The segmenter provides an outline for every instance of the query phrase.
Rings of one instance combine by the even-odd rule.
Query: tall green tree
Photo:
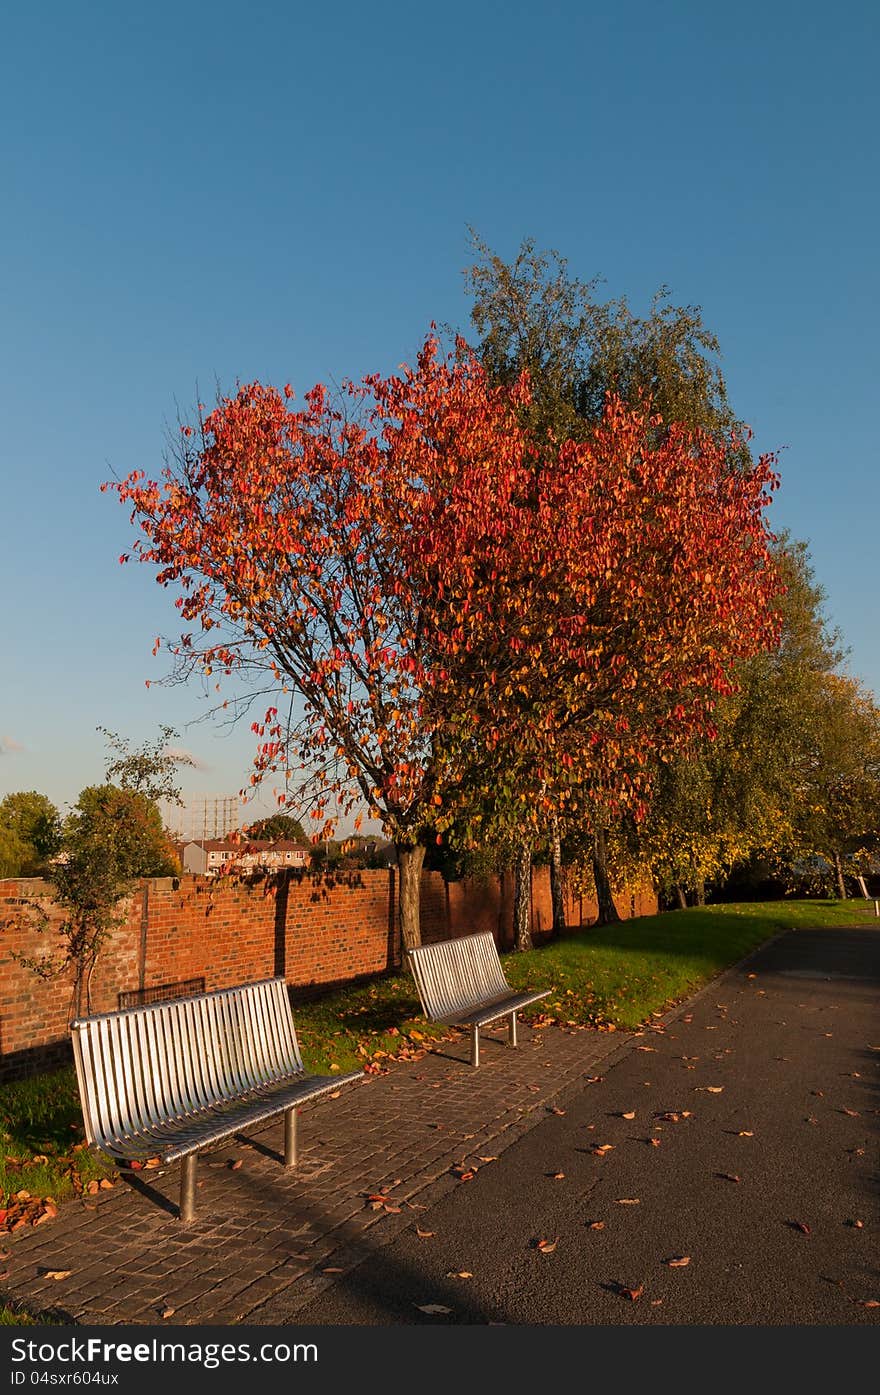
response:
[[[661,891],[701,902],[707,883],[720,886],[734,869],[760,857],[784,873],[810,857],[824,857],[836,870],[837,886],[842,886],[842,858],[872,829],[872,763],[877,756],[869,696],[837,673],[843,657],[840,636],[825,616],[825,593],[815,578],[806,545],[782,534],[775,547],[778,568],[786,588],[777,603],[782,620],[779,645],[736,666],[736,691],[719,699],[715,712],[716,739],[698,742],[657,769],[655,798],[638,838]]]

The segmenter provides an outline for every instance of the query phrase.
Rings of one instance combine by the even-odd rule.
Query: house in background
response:
[[[181,860],[184,871],[197,875],[215,876],[234,867],[238,872],[259,870],[274,872],[287,869],[306,870],[312,865],[312,850],[309,846],[289,840],[261,840],[235,841],[231,839],[200,839],[185,844]]]

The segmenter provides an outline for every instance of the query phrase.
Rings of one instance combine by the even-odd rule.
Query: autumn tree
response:
[[[526,411],[531,428],[554,441],[586,439],[603,415],[609,392],[635,408],[650,402],[655,418],[649,432],[659,441],[672,422],[708,433],[724,448],[730,465],[750,466],[745,437],[730,406],[718,359],[718,340],[704,324],[698,306],[674,306],[665,287],[658,292],[646,317],[636,316],[624,298],[605,302],[598,298],[599,277],[585,283],[570,275],[567,261],[555,251],[539,251],[531,238],[524,241],[513,260],[506,262],[471,231],[475,261],[464,274],[473,301],[471,319],[478,338],[478,352],[493,381],[512,384],[524,369],[530,375],[531,399]],[[579,814],[593,823],[592,863],[601,921],[617,919],[607,863],[608,810],[599,790],[591,806],[587,801]],[[549,835],[551,882],[555,928],[563,928],[561,873],[561,832],[557,818],[551,815]]]
[[[347,390],[342,404],[333,404],[321,386],[307,394],[302,411],[288,406],[292,394],[253,384],[220,403],[195,429],[185,426],[178,451],[160,481],[146,481],[139,471],[117,487],[143,533],[132,551],[158,568],[158,583],[179,587],[178,608],[189,628],[173,646],[177,675],[239,676],[243,686],[232,700],[233,713],[255,694],[273,703],[253,727],[260,740],[251,784],[272,773],[280,777],[279,803],[309,805],[316,822],[315,839],[332,836],[338,818],[365,804],[395,843],[400,867],[401,922],[405,944],[417,944],[419,876],[426,843],[442,824],[454,742],[443,742],[468,699],[459,693],[446,709],[430,701],[431,638],[423,605],[424,576],[414,574],[412,542],[439,491],[447,491],[472,459],[501,470],[524,446],[509,394],[493,390],[475,363],[443,364],[430,338],[415,369],[385,381],[377,376]]]
[[[258,745],[253,784],[272,771],[298,787],[308,778],[321,836],[330,836],[336,817],[364,801],[398,847],[404,943],[418,942],[418,881],[426,841],[443,830],[457,809],[465,764],[481,753],[484,788],[513,754],[532,772],[531,784],[519,783],[519,809],[551,811],[587,783],[608,802],[638,800],[646,747],[690,731],[708,721],[707,693],[722,687],[731,657],[750,651],[769,633],[765,594],[771,582],[762,512],[775,478],[767,460],[735,477],[720,470],[724,452],[709,439],[672,428],[661,445],[653,444],[653,419],[613,402],[589,441],[550,443],[527,424],[528,382],[493,387],[484,368],[459,345],[457,360],[443,360],[430,336],[414,370],[348,388],[349,412],[315,387],[297,412],[280,392],[254,384],[225,399],[182,443],[159,482],[136,473],[115,487],[142,531],[133,553],[158,568],[158,583],[179,588],[177,607],[191,627],[172,645],[179,675],[242,676],[276,695],[264,721],[254,722]]]
[[[444,497],[437,527],[419,536],[420,566],[443,579],[441,600],[448,608],[446,623],[435,621],[436,669],[468,694],[475,767],[498,803],[492,814],[534,831],[554,813],[590,818],[596,808],[613,814],[644,813],[656,758],[714,730],[714,705],[730,689],[732,665],[775,643],[777,626],[770,602],[780,587],[762,514],[776,480],[767,458],[747,469],[730,470],[726,447],[709,435],[673,424],[660,434],[657,419],[610,398],[602,421],[584,441],[565,440],[554,447],[542,437],[503,474],[461,481],[462,493]]]

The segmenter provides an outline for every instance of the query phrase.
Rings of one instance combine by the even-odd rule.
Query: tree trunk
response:
[[[675,891],[679,909],[687,909],[687,901],[685,893],[680,883],[675,883]]]
[[[592,860],[598,907],[597,925],[621,923],[621,918],[614,904],[607,866],[607,846],[605,830],[599,827],[594,834]]]
[[[552,912],[552,937],[558,937],[566,930],[566,923],[562,871],[561,845],[558,818],[554,815],[551,822],[550,865],[550,881]]]
[[[416,948],[421,944],[420,929],[420,878],[426,850],[423,844],[410,845],[396,844],[396,851],[399,874],[399,910],[401,934],[404,949]]]
[[[705,879],[698,874],[695,878],[695,904],[698,906],[706,906],[706,896]]]
[[[533,949],[530,926],[531,916],[531,851],[528,843],[523,842],[518,845],[515,856],[514,913],[514,941],[517,952]]]
[[[842,862],[839,852],[834,852],[834,863],[839,899],[847,899],[847,894]]]

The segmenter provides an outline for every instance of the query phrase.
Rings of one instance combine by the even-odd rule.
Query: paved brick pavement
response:
[[[179,1169],[143,1174],[105,1194],[64,1204],[56,1221],[9,1238],[2,1290],[6,1299],[83,1324],[152,1323],[171,1308],[170,1324],[273,1323],[296,1312],[336,1278],[393,1239],[416,1215],[458,1184],[450,1168],[501,1152],[542,1119],[553,1102],[579,1090],[585,1078],[627,1049],[628,1036],[552,1027],[534,1032],[523,1026],[519,1050],[511,1051],[503,1044],[506,1028],[485,1044],[478,1072],[467,1065],[468,1043],[463,1039],[435,1047],[418,1063],[393,1063],[388,1073],[345,1088],[338,1098],[303,1109],[300,1119],[301,1163],[293,1174],[280,1166],[280,1122],[200,1155],[196,1223],[184,1229],[175,1218]],[[397,1211],[372,1210],[366,1195],[386,1190]],[[46,1271],[71,1271],[68,1279],[52,1280]]]

